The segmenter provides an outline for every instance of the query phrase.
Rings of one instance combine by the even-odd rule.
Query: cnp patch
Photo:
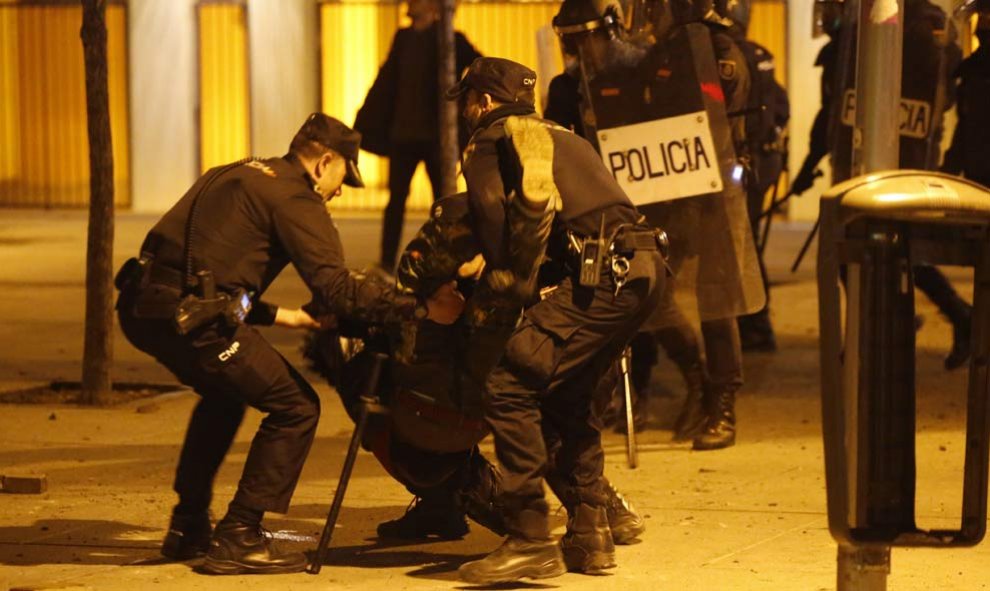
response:
[[[732,80],[736,78],[737,74],[737,63],[733,60],[718,60],[719,75],[720,77],[727,80]]]

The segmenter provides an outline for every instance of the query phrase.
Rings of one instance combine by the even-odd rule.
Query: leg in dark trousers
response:
[[[486,381],[485,415],[494,435],[496,453],[502,470],[503,502],[509,536],[504,545],[484,559],[462,565],[459,576],[465,581],[479,583],[512,580],[527,576],[539,578],[560,575],[556,546],[551,540],[542,480],[549,463],[540,421],[551,421],[562,442],[555,458],[558,472],[568,474],[574,498],[564,501],[569,511],[568,530],[560,544],[568,569],[591,573],[614,565],[614,547],[605,510],[606,494],[601,490],[603,459],[598,423],[592,411],[592,395],[598,381],[658,303],[664,284],[662,257],[644,252],[633,258],[629,279],[617,296],[607,275],[596,288],[574,287],[571,278],[565,279],[548,298],[529,308],[507,344],[503,358]]]
[[[962,366],[970,357],[970,344],[972,307],[961,298],[944,275],[938,268],[928,265],[915,265],[914,270],[915,285],[938,307],[940,312],[950,321],[953,327],[953,347],[943,363],[948,371]]]
[[[394,268],[404,223],[405,207],[410,190],[410,184],[419,163],[424,157],[418,144],[397,144],[389,157],[389,172],[388,176],[389,200],[384,212],[381,242],[381,250],[380,263],[383,269],[390,271]]]
[[[176,474],[175,490],[180,493],[180,503],[201,504],[209,493],[214,476],[232,440],[247,404],[267,414],[251,446],[238,488],[226,517],[218,524],[203,567],[208,573],[225,574],[297,572],[306,566],[305,554],[283,554],[259,533],[260,524],[264,511],[286,512],[314,436],[319,416],[319,400],[314,390],[255,329],[247,326],[207,326],[184,338],[174,332],[169,321],[136,319],[124,311],[120,316],[122,330],[133,345],[155,357],[204,398],[194,411]],[[186,531],[170,531],[164,546],[162,552],[187,549],[189,536],[202,528],[190,526]],[[173,514],[173,528],[180,514]]]
[[[708,421],[702,433],[695,438],[693,445],[695,450],[706,450],[719,449],[733,445],[735,441],[735,416],[734,407],[736,393],[743,383],[742,358],[738,328],[734,318],[717,320],[702,321],[701,325],[705,348],[706,362],[709,380],[706,393],[706,402]]]
[[[174,488],[179,497],[179,505],[187,512],[206,511],[210,506],[214,478],[229,449],[244,416],[245,406],[243,402],[218,393],[201,398],[192,414],[177,467]]]

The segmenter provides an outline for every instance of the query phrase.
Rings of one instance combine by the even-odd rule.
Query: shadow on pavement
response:
[[[145,558],[157,557],[160,544],[158,529],[113,521],[99,520],[45,519],[28,526],[0,527],[0,564],[22,566],[53,564],[127,565]]]

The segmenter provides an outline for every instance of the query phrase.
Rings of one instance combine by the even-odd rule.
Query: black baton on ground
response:
[[[322,567],[327,548],[330,542],[352,472],[369,414],[385,412],[376,394],[381,372],[386,356],[380,353],[374,353],[371,370],[366,386],[366,394],[360,397],[360,411],[345,459],[338,484],[320,540],[316,550],[315,557],[308,570],[309,574],[318,574]]]
[[[811,231],[807,237],[791,268],[791,273],[795,273],[797,269],[800,265],[807,251],[815,237],[819,229],[821,219],[819,217],[816,221]]]

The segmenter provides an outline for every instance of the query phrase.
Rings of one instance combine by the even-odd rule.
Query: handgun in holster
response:
[[[235,326],[243,323],[251,309],[250,295],[241,288],[230,294],[217,292],[212,271],[204,270],[196,273],[196,293],[189,294],[179,302],[175,312],[174,321],[175,328],[180,335],[184,335],[208,323],[222,318],[230,326]]]

